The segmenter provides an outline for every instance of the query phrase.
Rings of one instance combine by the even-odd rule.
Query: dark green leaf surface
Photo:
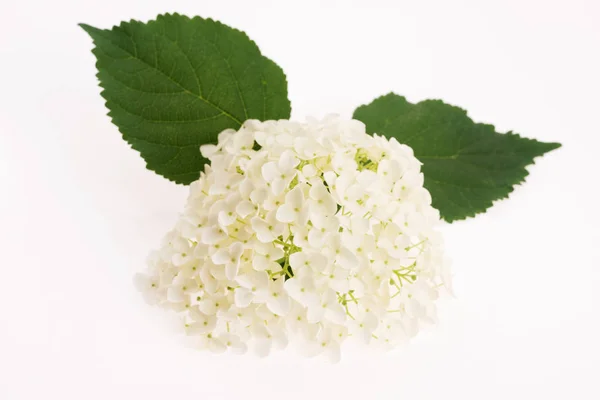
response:
[[[446,221],[460,220],[484,211],[493,205],[493,201],[507,197],[515,185],[523,182],[528,173],[525,167],[533,162],[534,158],[559,147],[559,143],[545,143],[521,137],[513,133],[499,134],[492,125],[474,123],[463,110],[436,100],[428,100],[415,104],[410,103],[403,97],[392,93],[376,99],[371,103],[360,107],[354,112],[354,118],[365,123],[368,132],[396,138],[400,142],[413,148],[415,155],[423,164],[422,169],[425,179],[425,186],[431,193],[434,205]]]
[[[200,156],[199,145],[207,143],[216,143],[218,133],[228,128],[238,129],[246,119],[287,119],[290,115],[290,103],[287,97],[287,83],[283,70],[261,54],[257,46],[244,33],[212,20],[196,17],[192,19],[176,14],[167,14],[147,23],[135,21],[124,22],[110,30],[102,30],[84,24],[80,25],[94,39],[99,81],[112,120],[132,147],[140,152],[150,169],[175,182],[187,184],[197,179],[206,161]]]

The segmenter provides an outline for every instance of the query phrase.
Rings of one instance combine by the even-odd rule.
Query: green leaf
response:
[[[511,132],[504,134],[497,133],[492,125],[474,123],[462,109],[446,104],[439,100],[428,100],[415,104],[409,103],[404,97],[390,93],[356,109],[354,118],[365,123],[368,132],[395,138],[400,142],[413,148],[416,157],[423,163],[422,168],[425,179],[425,187],[430,191],[434,206],[439,210],[442,217],[449,222],[474,216],[492,206],[493,201],[507,197],[515,185],[523,182],[528,173],[525,167],[533,162],[534,158],[559,147],[560,143],[545,143],[521,137]]]
[[[200,156],[199,145],[216,142],[218,133],[228,128],[238,129],[246,119],[268,120],[290,118],[290,103],[287,97],[287,83],[283,71],[273,62],[261,54],[257,46],[244,33],[212,20],[198,17],[190,18],[176,14],[167,14],[145,24],[137,21],[124,22],[110,30],[102,30],[83,24],[79,25],[93,38],[95,45],[93,52],[97,58],[98,77],[110,116],[127,142],[142,155],[150,169],[175,182],[187,184],[197,179],[206,161]]]

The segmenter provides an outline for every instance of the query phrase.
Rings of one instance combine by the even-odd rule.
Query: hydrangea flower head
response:
[[[390,348],[415,335],[421,324],[435,321],[435,301],[441,288],[449,286],[449,274],[440,236],[434,229],[440,219],[425,188],[419,162],[409,147],[381,136],[367,134],[362,122],[330,116],[322,120],[309,120],[305,123],[287,121],[246,121],[238,131],[226,130],[219,135],[218,144],[201,146],[202,155],[210,161],[198,180],[191,184],[186,208],[173,230],[165,238],[161,249],[151,255],[147,272],[136,276],[136,282],[148,302],[172,310],[181,316],[181,328],[194,346],[216,352],[252,350],[263,357],[273,349],[285,347],[290,341],[299,344],[307,355],[327,354],[334,361],[340,358],[340,344],[349,338]]]

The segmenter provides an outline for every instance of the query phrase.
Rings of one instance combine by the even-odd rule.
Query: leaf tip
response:
[[[548,148],[548,152],[554,150],[558,149],[562,147],[562,144],[557,142],[549,142],[548,144],[547,142]]]
[[[94,33],[96,33],[101,30],[85,23],[79,23],[78,26],[80,27],[91,36],[93,37],[94,35]]]
[[[553,151],[562,147],[562,144],[557,142],[537,142],[540,143],[540,152],[537,156],[541,156]]]

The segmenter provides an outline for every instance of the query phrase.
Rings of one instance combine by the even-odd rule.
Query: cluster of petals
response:
[[[410,148],[393,139],[367,134],[362,122],[329,116],[321,120],[309,120],[304,123],[288,121],[246,121],[238,131],[227,130],[220,133],[217,144],[201,146],[202,155],[211,162],[192,185],[186,207],[172,231],[167,234],[160,249],[150,255],[146,272],[136,275],[135,281],[147,301],[177,313],[186,338],[193,346],[217,352],[244,352],[250,349],[262,357],[293,342],[306,355],[326,354],[334,361],[340,358],[340,346],[347,338],[390,348],[414,336],[422,325],[434,322],[436,317],[435,301],[443,287],[449,288],[449,274],[440,236],[435,230],[440,214],[432,207],[430,194],[424,187],[420,164]]]

